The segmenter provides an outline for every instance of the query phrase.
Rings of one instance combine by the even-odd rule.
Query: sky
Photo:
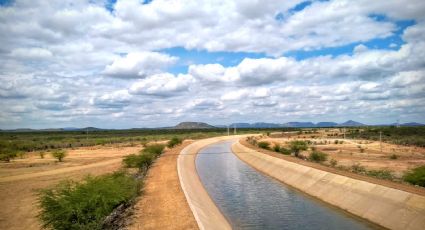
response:
[[[279,0],[113,0],[38,0],[0,0],[0,129],[77,127],[126,128],[171,126],[183,121],[197,121],[217,125],[223,125],[235,122],[266,122],[283,123],[293,121],[326,121],[343,122],[350,119],[369,124],[380,124],[400,122],[425,122],[425,0],[341,0],[319,1]]]

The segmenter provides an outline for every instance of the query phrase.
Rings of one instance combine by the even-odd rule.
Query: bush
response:
[[[163,152],[165,148],[165,145],[161,144],[154,144],[152,145],[148,145],[150,146],[144,147],[146,148],[141,151],[144,153],[150,153],[154,155],[155,157],[161,155]]]
[[[273,147],[273,150],[276,152],[280,152],[281,145],[280,147],[280,145],[276,143]]]
[[[116,206],[128,202],[136,196],[139,190],[139,184],[137,180],[122,172],[95,177],[88,177],[83,181],[79,183],[71,181],[64,181],[52,188],[43,190],[39,193],[39,203],[41,210],[39,217],[43,224],[43,228],[62,229],[102,229],[102,223],[105,217],[111,213]]]
[[[39,155],[41,159],[44,159],[45,153],[46,152],[39,152]]]
[[[355,173],[360,173],[362,174],[366,172],[366,171],[365,167],[359,164],[360,163],[355,163],[355,164],[351,166],[351,171]]]
[[[167,147],[170,148],[172,148],[177,145],[181,144],[183,140],[177,137],[173,137],[170,141],[168,141]]]
[[[52,152],[52,156],[55,158],[60,162],[62,162],[64,158],[65,158],[67,154],[66,151],[59,149],[60,150],[55,150]]]
[[[370,170],[366,172],[366,175],[378,178],[380,179],[393,180],[394,176],[393,176],[391,171],[387,170]]]
[[[406,173],[403,177],[404,181],[405,181],[411,184],[420,186],[425,187],[425,165],[415,168],[409,172]]]
[[[152,164],[155,158],[155,156],[151,153],[142,153],[137,155],[133,154],[124,157],[123,162],[126,168],[137,168],[141,171],[146,171]]]
[[[291,153],[291,151],[290,150],[283,147],[281,147],[279,152],[285,155],[290,155]]]
[[[394,160],[398,159],[398,156],[396,154],[392,154],[390,157],[390,159]]]
[[[339,162],[335,159],[331,159],[330,161],[330,165],[333,167],[337,167],[336,166],[338,163]]]
[[[296,157],[300,157],[299,156],[300,151],[305,150],[307,150],[308,146],[307,148],[307,143],[303,141],[291,141],[290,144],[290,148],[292,152],[293,152]]]
[[[2,161],[9,162],[13,159],[17,157],[17,152],[12,150],[6,150],[1,153],[0,154],[0,160]]]
[[[265,149],[270,149],[270,143],[265,141],[261,141],[259,142],[258,143],[258,147]]]
[[[328,155],[325,153],[317,151],[312,151],[314,152],[311,152],[309,156],[309,160],[316,162],[322,162],[327,160]]]

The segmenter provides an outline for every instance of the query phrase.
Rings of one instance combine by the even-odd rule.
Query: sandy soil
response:
[[[182,145],[164,153],[154,164],[150,170],[144,183],[144,187],[143,194],[136,203],[132,223],[129,229],[198,229],[197,224],[195,220],[181,188],[177,171],[177,158],[181,150],[192,142],[185,141]]]
[[[50,156],[46,155],[42,160],[37,153],[28,154],[27,158],[15,160],[10,163],[0,163],[0,208],[0,229],[40,229],[40,224],[36,217],[38,212],[37,201],[37,190],[48,187],[64,179],[80,180],[89,174],[94,175],[99,175],[115,171],[121,167],[121,158],[126,155],[139,152],[142,146],[97,146],[93,147],[81,148],[73,150],[69,150],[68,155],[62,163],[58,163]]]
[[[334,159],[338,161],[338,165],[349,167],[357,163],[369,170],[392,170],[397,177],[401,177],[408,170],[425,164],[425,148],[410,146],[403,146],[386,143],[382,143],[382,153],[380,142],[375,141],[340,139],[327,139],[317,138],[313,139],[307,138],[291,137],[293,138],[264,138],[264,140],[274,143],[278,143],[282,145],[287,145],[288,142],[296,139],[305,140],[309,140],[315,143],[315,147],[320,151],[329,154],[329,160]],[[344,144],[335,144],[335,140],[342,141]],[[397,157],[397,159],[389,159],[394,153]],[[304,155],[308,154],[306,151]]]

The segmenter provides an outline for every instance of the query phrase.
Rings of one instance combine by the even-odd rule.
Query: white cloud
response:
[[[190,86],[193,81],[193,79],[190,75],[186,75],[180,74],[177,76],[167,73],[162,73],[160,74],[153,75],[141,80],[140,80],[131,85],[129,91],[131,94],[142,95],[167,96],[171,96],[188,90]]]
[[[155,74],[160,72],[177,61],[176,57],[168,56],[170,55],[154,52],[135,52],[127,54],[125,57],[119,57],[115,59],[113,63],[107,66],[104,71],[104,74],[111,76],[123,78],[143,78],[149,75]]]
[[[175,0],[172,4],[164,0],[156,0],[144,5],[137,0],[117,1],[112,12],[105,9],[103,1],[37,1],[15,0],[9,7],[0,6],[0,99],[0,126],[37,126],[41,127],[77,123],[83,121],[95,125],[160,126],[165,118],[168,123],[200,118],[218,124],[233,121],[275,121],[329,119],[356,118],[367,112],[371,123],[384,117],[388,120],[401,116],[424,122],[425,52],[425,3],[419,0],[371,1],[362,0],[314,1],[302,11],[288,11],[303,0],[197,1]],[[357,44],[353,51],[333,56],[314,56],[301,60],[282,55],[289,51],[297,52]],[[397,20],[414,20],[415,24],[406,28],[401,37],[402,43],[388,44],[392,49],[375,49],[368,41],[397,35],[398,25]],[[173,47],[183,47],[197,52],[187,52]],[[213,55],[208,51],[226,51]],[[377,15],[385,16],[383,20],[376,20]],[[281,18],[276,21],[275,16],[280,13]]]
[[[52,57],[52,52],[46,49],[38,48],[18,48],[13,50],[12,50],[10,55],[15,58],[22,59],[36,59],[34,60],[41,59],[46,59]]]

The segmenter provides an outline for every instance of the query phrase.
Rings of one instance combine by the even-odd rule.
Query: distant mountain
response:
[[[282,125],[274,123],[256,122],[258,123],[251,123],[253,124],[247,123],[234,123],[229,126],[229,127],[244,128],[277,128],[282,127]]]
[[[170,128],[174,129],[203,129],[216,128],[216,127],[203,122],[182,122],[177,125],[173,127]]]
[[[399,125],[402,126],[411,126],[409,127],[414,126],[425,126],[425,124],[423,124],[415,122],[408,122],[410,123],[404,123]]]
[[[350,127],[351,126],[366,126],[365,124],[351,120],[349,120],[343,123],[338,124],[338,126]]]
[[[316,127],[334,127],[338,125],[338,123],[332,122],[318,122],[316,125]]]
[[[254,124],[246,123],[233,123],[229,125],[229,127],[244,128],[253,128],[254,126]]]
[[[316,127],[316,125],[314,123],[310,122],[289,122],[285,123],[281,126],[286,127],[300,128],[307,127]]]
[[[64,127],[66,128],[61,128],[65,131],[72,131],[81,130],[81,128],[71,127]]]

